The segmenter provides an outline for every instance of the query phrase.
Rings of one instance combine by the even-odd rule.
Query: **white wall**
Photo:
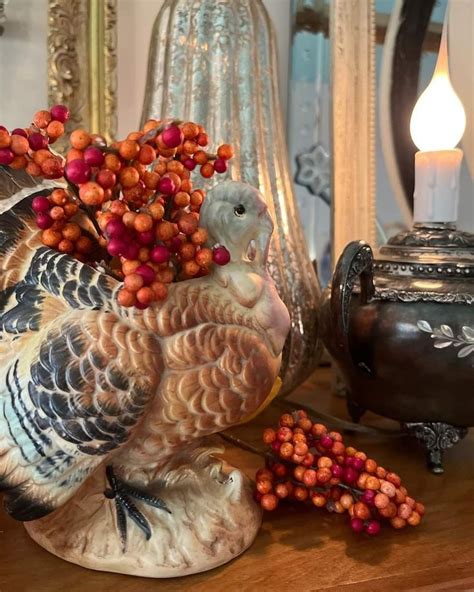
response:
[[[474,0],[451,0],[449,23],[449,47],[450,67],[453,84],[463,103],[466,113],[467,123],[462,145],[472,175],[474,175],[474,58]]]
[[[148,58],[148,51],[153,23],[164,0],[118,0],[118,137],[121,138],[125,136],[131,131],[137,129],[141,116]]]
[[[0,124],[9,128],[22,127],[30,124],[33,115],[37,110],[48,107],[47,95],[47,0],[14,0],[6,5],[6,12],[7,20],[4,24],[4,32],[0,39]]]

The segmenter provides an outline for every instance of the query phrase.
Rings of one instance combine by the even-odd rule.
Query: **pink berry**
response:
[[[178,126],[171,125],[164,130],[161,134],[161,138],[164,144],[169,148],[174,148],[180,145],[184,138],[183,134],[181,130]]]
[[[375,520],[370,520],[367,524],[365,528],[365,532],[370,535],[374,536],[378,535],[381,529],[381,525],[379,521]]]
[[[217,158],[214,163],[214,170],[218,173],[223,173],[227,171],[228,166],[226,161],[222,158]]]
[[[11,133],[11,135],[19,135],[23,137],[27,138],[28,136],[25,130],[26,129],[19,128],[15,128]]]
[[[12,163],[14,159],[14,153],[8,148],[4,148],[0,149],[0,165],[8,165]]]
[[[155,277],[155,273],[153,269],[149,266],[145,264],[141,264],[134,272],[140,275],[141,275],[144,281],[145,285],[149,285],[154,282]]]
[[[333,477],[341,479],[343,475],[344,471],[342,467],[341,466],[337,464],[333,464],[331,467],[331,470]]]
[[[84,153],[84,160],[89,166],[94,167],[98,167],[102,165],[105,159],[103,154],[101,150],[94,146],[89,146]]]
[[[194,170],[196,166],[196,162],[191,158],[187,158],[183,163],[184,167],[190,171],[192,171]]]
[[[30,147],[32,150],[36,151],[47,148],[48,144],[48,139],[39,132],[35,132],[30,135],[28,139]]]
[[[178,235],[178,236],[174,237],[169,241],[166,243],[170,251],[170,252],[174,253],[178,252],[179,249],[183,242]],[[185,235],[181,235],[181,237],[183,236]]]
[[[36,196],[32,201],[32,208],[35,213],[43,213],[48,212],[51,206],[51,205],[47,197],[43,196]]]
[[[91,170],[88,164],[84,160],[80,159],[76,159],[71,161],[66,165],[65,170],[65,175],[68,180],[72,183],[76,185],[86,183],[90,178],[91,174]]]
[[[364,522],[359,518],[352,518],[350,522],[351,529],[355,532],[358,533],[362,532],[364,529]]]
[[[123,239],[123,236],[126,232],[126,228],[122,220],[118,219],[113,219],[108,222],[106,226],[105,231],[107,236],[113,239]]]
[[[278,453],[281,447],[282,441],[281,443],[278,439],[271,444],[271,446],[272,450],[276,453]]]
[[[129,260],[133,260],[137,259],[139,251],[139,245],[135,243],[130,243],[126,245],[126,247],[123,252],[123,256],[127,259]]]
[[[213,249],[213,260],[215,264],[223,266],[230,262],[231,256],[228,250],[223,246],[218,246]]]
[[[354,469],[350,467],[346,467],[343,472],[343,480],[348,484],[352,484],[356,482],[358,478],[358,473]]]
[[[177,189],[176,185],[175,184],[171,178],[167,177],[162,177],[159,182],[158,185],[158,191],[166,195],[171,195],[176,193]]]
[[[374,505],[374,501],[376,494],[377,493],[373,490],[365,490],[361,498],[361,502],[362,501],[368,505]]]
[[[135,308],[143,310],[148,308],[151,305],[143,303],[142,303],[138,301],[134,304]]]
[[[320,443],[323,448],[329,449],[332,448],[334,442],[333,441],[331,437],[327,435],[321,436]]]
[[[42,230],[43,230],[47,229],[51,227],[53,223],[53,219],[51,218],[49,214],[43,212],[39,212],[36,217],[36,222],[38,227]]]
[[[66,106],[59,104],[57,104],[52,107],[50,111],[51,116],[53,120],[56,120],[62,122],[60,123],[65,123],[69,118],[69,110]]]
[[[151,252],[151,260],[155,263],[160,264],[165,263],[169,260],[170,254],[169,250],[165,247],[160,245],[153,248]]]
[[[355,470],[360,472],[364,467],[365,465],[365,461],[360,458],[356,457],[353,457],[352,462],[352,468]]]
[[[103,169],[97,172],[96,181],[102,188],[107,189],[114,187],[116,180],[116,175],[111,170],[107,169]]]
[[[112,238],[109,242],[107,246],[107,252],[112,256],[118,256],[120,255],[126,250],[127,246],[125,242],[121,239],[117,238]]]
[[[141,246],[142,245],[149,245],[154,242],[155,237],[155,233],[152,229],[147,231],[139,232],[137,234],[137,239]]]

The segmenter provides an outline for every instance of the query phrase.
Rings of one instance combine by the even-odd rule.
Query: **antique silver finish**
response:
[[[444,472],[442,462],[444,451],[452,447],[467,435],[467,428],[461,427],[457,427],[441,422],[432,422],[430,423],[405,423],[403,426],[409,434],[415,437],[424,446],[426,453],[428,466],[432,472],[439,474]]]
[[[464,326],[461,327],[461,334],[455,335],[452,328],[448,324],[443,324],[438,328],[433,329],[427,321],[421,320],[417,324],[419,329],[429,334],[433,340],[433,346],[437,349],[443,349],[452,346],[457,349],[457,358],[463,358],[468,356],[474,352],[474,330],[472,327]]]
[[[261,0],[166,0],[153,27],[142,120],[173,117],[195,121],[204,125],[214,143],[231,143],[237,152],[227,174],[229,178],[246,182],[258,188],[265,198],[276,223],[270,253],[269,270],[290,313],[292,324],[285,350],[282,370],[283,392],[287,392],[304,380],[316,366],[321,351],[318,327],[319,285],[307,252],[292,186],[278,92],[278,82],[275,40],[270,20]]]
[[[442,473],[442,453],[461,439],[469,426],[474,426],[473,367],[474,337],[474,235],[457,230],[453,224],[416,225],[411,231],[400,233],[383,246],[375,260],[370,246],[362,242],[349,243],[339,261],[332,281],[332,291],[325,294],[321,312],[322,332],[326,345],[340,366],[348,386],[348,409],[355,421],[368,409],[401,422],[407,430],[421,441],[427,450],[428,464],[433,472]]]

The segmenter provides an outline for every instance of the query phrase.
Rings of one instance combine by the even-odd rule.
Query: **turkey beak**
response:
[[[260,213],[258,220],[258,235],[255,242],[256,244],[256,252],[255,261],[260,265],[265,265],[267,261],[271,237],[274,228],[274,224],[267,207]]]

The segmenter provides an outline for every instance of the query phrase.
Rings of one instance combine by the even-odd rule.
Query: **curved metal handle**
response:
[[[360,360],[350,349],[348,339],[350,305],[353,288],[357,280],[360,280],[361,293],[360,298],[362,304],[366,304],[374,295],[373,272],[373,253],[371,247],[363,241],[354,241],[347,245],[338,261],[332,282],[331,299],[331,313],[336,342],[339,347],[352,358],[355,365],[365,371],[371,373],[370,369],[367,364]]]

